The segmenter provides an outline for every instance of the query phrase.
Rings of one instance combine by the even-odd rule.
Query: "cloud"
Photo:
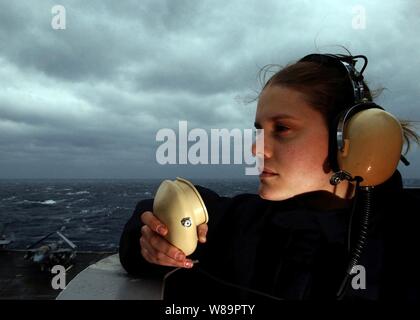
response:
[[[187,120],[190,128],[251,128],[254,120],[255,103],[243,104],[244,100],[255,97],[260,87],[257,78],[259,68],[271,63],[285,65],[312,51],[337,52],[343,44],[354,53],[367,55],[370,61],[365,75],[373,88],[383,86],[387,88],[377,101],[397,117],[419,120],[420,85],[416,78],[420,68],[416,62],[420,43],[417,33],[420,27],[418,1],[341,1],[294,2],[266,1],[190,1],[186,0],[166,1],[73,1],[64,3],[66,10],[66,30],[51,29],[51,9],[56,1],[20,1],[0,1],[0,67],[0,177],[161,177],[177,173],[207,176],[240,176],[244,172],[239,166],[163,167],[156,164],[155,153],[158,144],[155,140],[156,132],[162,128],[178,129],[178,121]],[[406,177],[419,177],[420,158],[417,147],[408,156],[413,166],[401,169]],[[358,30],[351,28],[355,14],[352,10],[357,4],[366,8],[366,29]]]

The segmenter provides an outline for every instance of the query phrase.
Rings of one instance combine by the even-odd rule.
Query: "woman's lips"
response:
[[[260,178],[266,178],[278,176],[278,174],[268,169],[264,169],[264,171],[260,174]]]

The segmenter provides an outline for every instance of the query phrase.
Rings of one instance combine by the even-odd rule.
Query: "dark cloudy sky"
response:
[[[257,77],[258,69],[267,64],[287,64],[311,52],[341,52],[337,45],[344,45],[355,54],[366,54],[370,60],[365,76],[373,88],[382,86],[387,88],[377,102],[400,118],[420,120],[420,66],[419,62],[420,42],[420,1],[348,1],[186,0],[64,1],[0,0],[0,178],[117,178],[172,177],[179,175],[190,177],[240,177],[244,175],[244,167],[239,165],[163,166],[156,164],[155,153],[159,144],[154,137],[160,128],[178,128],[178,121],[187,120],[190,128],[252,128],[256,103],[246,103],[260,87]],[[407,156],[413,164],[409,167],[400,167],[404,177],[420,178],[420,158],[417,146]],[[51,8],[58,3],[66,8],[66,30],[53,30]],[[357,13],[351,9],[361,4],[366,11],[366,28],[356,30],[352,24]]]

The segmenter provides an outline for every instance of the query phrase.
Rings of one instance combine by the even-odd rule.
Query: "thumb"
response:
[[[202,224],[198,226],[198,234],[199,242],[204,243],[206,242],[206,237],[208,230],[208,225],[206,224]]]

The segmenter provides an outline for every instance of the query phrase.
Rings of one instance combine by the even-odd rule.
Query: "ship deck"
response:
[[[40,266],[32,263],[24,258],[26,250],[4,250],[0,249],[0,299],[13,300],[49,300],[54,299],[59,295],[62,290],[52,288],[51,280],[56,275],[45,271],[41,271]],[[66,273],[66,283],[68,283],[80,272],[89,266],[106,257],[117,252],[77,252],[74,264]]]

